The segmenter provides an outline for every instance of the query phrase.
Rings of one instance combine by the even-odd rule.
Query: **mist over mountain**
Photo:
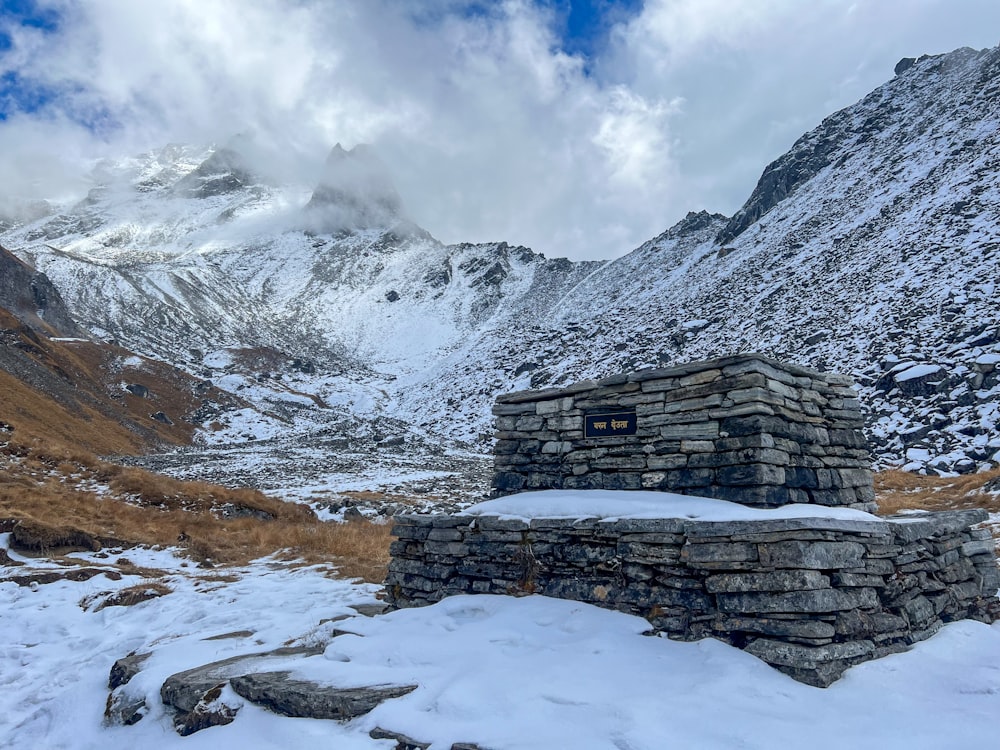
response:
[[[248,141],[210,150],[178,145],[98,168],[87,200],[46,214],[10,219],[0,240],[55,281],[75,319],[97,335],[176,364],[226,387],[266,382],[270,389],[259,405],[264,422],[277,414],[307,439],[324,409],[372,428],[383,418],[445,443],[458,439],[488,445],[491,403],[496,394],[743,351],[757,351],[808,366],[851,373],[858,381],[878,462],[945,471],[969,471],[1000,459],[1000,307],[996,303],[996,279],[1000,278],[1000,49],[960,51],[917,59],[861,101],[826,118],[765,169],[755,190],[733,218],[699,211],[615,261],[574,263],[501,242],[445,245],[409,220],[386,167],[368,147],[334,148],[312,186],[293,185],[254,163]]]

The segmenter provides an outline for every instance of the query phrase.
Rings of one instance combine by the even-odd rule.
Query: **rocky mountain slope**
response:
[[[391,434],[489,442],[491,401],[498,392],[568,382],[634,368],[753,350],[809,366],[852,373],[859,383],[878,460],[943,471],[969,471],[1000,459],[1000,307],[996,303],[1000,217],[1000,49],[962,51],[918,59],[857,104],[833,114],[765,169],[757,188],[734,217],[697,212],[622,258],[606,263],[572,263],[501,243],[444,245],[408,220],[385,166],[367,148],[334,148],[316,185],[301,187],[272,176],[244,139],[213,150],[173,146],[123,162],[98,164],[90,197],[76,205],[5,219],[4,242],[55,280],[76,320],[101,337],[173,362],[257,402],[263,419],[256,428],[233,431],[234,440],[295,432],[299,441],[319,429],[383,440],[378,425],[392,419]]]
[[[67,448],[104,453],[137,453],[159,447],[190,443],[197,427],[209,422],[216,413],[242,405],[236,398],[161,361],[140,357],[122,348],[91,339],[74,323],[50,280],[0,247],[0,390],[0,441],[11,435],[23,446],[38,438],[59,442]]]
[[[1000,383],[1000,307],[997,303],[997,281],[1000,277],[1000,184],[1000,50],[962,51],[921,59],[857,104],[830,116],[766,169],[755,191],[734,218],[696,213],[633,252],[597,270],[544,315],[494,340],[471,348],[450,367],[459,371],[473,364],[494,375],[494,388],[556,384],[622,370],[754,350],[810,366],[852,373],[859,382],[879,460],[965,471],[1000,458]],[[433,401],[434,383],[429,381],[420,392],[410,394],[414,405]]]

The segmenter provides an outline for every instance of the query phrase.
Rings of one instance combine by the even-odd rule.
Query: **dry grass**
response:
[[[1000,511],[1000,493],[984,491],[984,487],[991,482],[1000,482],[1000,469],[992,471],[955,477],[931,477],[895,470],[880,472],[875,475],[876,500],[880,514],[887,515],[910,509],[934,511],[973,508],[982,508],[995,513]]]
[[[82,445],[95,452],[131,454],[140,452],[146,442],[138,435],[86,404],[79,403],[72,409],[29,387],[6,372],[0,370],[0,414],[21,441],[40,440],[53,440],[65,444]]]
[[[329,562],[335,564],[343,575],[380,583],[384,577],[389,559],[390,526],[358,518],[342,524],[320,522],[308,507],[275,499],[254,490],[226,488],[202,482],[183,482],[142,470],[100,461],[87,453],[53,445],[12,443],[0,448],[0,517],[83,531],[107,546],[149,545],[176,546],[202,564],[241,564],[270,554],[311,563]],[[84,483],[107,488],[100,494],[84,489]],[[230,517],[234,512],[247,517]]]

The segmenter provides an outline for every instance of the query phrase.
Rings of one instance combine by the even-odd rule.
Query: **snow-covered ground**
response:
[[[711,639],[688,644],[642,636],[648,626],[642,619],[578,603],[541,597],[453,597],[433,606],[372,617],[356,616],[350,606],[374,602],[375,586],[334,579],[324,567],[297,568],[265,559],[237,570],[201,570],[165,551],[129,550],[122,553],[137,565],[160,569],[173,593],[130,607],[112,606],[96,611],[103,593],[144,582],[140,576],[24,586],[0,582],[0,747],[7,748],[280,748],[393,748],[395,741],[370,739],[368,732],[377,725],[448,749],[453,742],[478,742],[482,748],[580,748],[636,750],[671,748],[946,748],[989,747],[995,742],[1000,714],[1000,627],[971,622],[954,623],[907,653],[856,666],[828,690],[802,685],[746,653]],[[324,653],[290,662],[293,676],[333,685],[418,684],[418,689],[350,722],[285,718],[246,702],[229,726],[210,728],[185,738],[176,735],[158,689],[168,675],[223,658],[269,650],[287,644],[327,644]],[[103,721],[109,669],[116,659],[132,651],[154,653],[128,686],[145,693],[151,711],[133,727],[105,727]],[[10,554],[26,565],[2,570],[4,576],[59,566]],[[331,638],[332,624],[321,621],[350,614],[335,626],[351,634]],[[109,559],[80,554],[81,564],[108,563]]]

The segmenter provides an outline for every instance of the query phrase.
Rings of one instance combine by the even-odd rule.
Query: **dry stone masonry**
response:
[[[969,510],[879,518],[816,507],[816,516],[722,521],[692,520],[671,514],[671,495],[664,493],[663,518],[509,518],[474,509],[458,515],[403,515],[396,518],[386,592],[390,607],[421,606],[457,594],[538,594],[581,601],[641,616],[650,623],[652,632],[687,641],[712,636],[744,649],[797,680],[826,687],[852,665],[903,650],[933,634],[943,623],[968,618],[991,622],[1000,617],[1000,576],[990,531],[976,527],[988,518],[985,511]],[[501,396],[497,404],[496,495],[543,489],[651,489],[706,496],[767,508],[795,502],[873,510],[874,494],[857,401],[845,377],[822,374],[751,355],[629,374],[565,388]]]
[[[799,502],[874,510],[874,491],[859,402],[848,377],[817,372],[752,354],[614,376],[600,381],[586,381],[564,388],[501,395],[494,408],[497,423],[494,490],[496,496],[537,489],[651,489],[718,498],[764,508]]]
[[[495,517],[410,515],[397,517],[386,589],[391,607],[424,606],[451,595],[477,593],[521,595],[533,593],[585,602],[645,617],[655,632],[686,641],[713,636],[746,650],[797,679],[818,686],[830,685],[850,665],[899,651],[933,634],[943,623],[966,618],[991,622],[1000,612],[995,594],[1000,583],[990,532],[971,527],[987,518],[985,511],[972,510],[868,521],[823,518],[714,522],[667,518],[608,521],[561,519],[516,520]]]

